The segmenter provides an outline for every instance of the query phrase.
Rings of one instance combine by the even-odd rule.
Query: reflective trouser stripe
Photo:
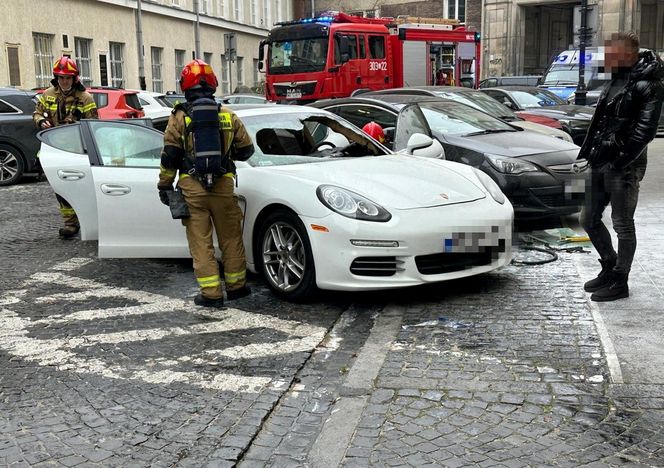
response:
[[[175,177],[176,173],[176,170],[174,169],[169,169],[162,166],[160,166],[160,173],[168,177]]]
[[[246,269],[245,271],[230,273],[224,273],[225,282],[230,285],[230,284],[234,284],[239,282],[243,282],[246,278]]]
[[[212,276],[197,278],[198,285],[202,288],[211,288],[216,287],[221,285],[221,280],[219,275],[214,275]]]
[[[60,207],[59,209],[61,214],[64,216],[69,216],[74,215],[76,214],[74,209],[72,208],[68,208]]]

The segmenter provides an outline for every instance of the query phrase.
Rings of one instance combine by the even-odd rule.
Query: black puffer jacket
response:
[[[664,97],[664,63],[654,52],[648,50],[640,53],[638,62],[631,69],[626,85],[610,100],[606,99],[610,86],[600,96],[594,116],[586,138],[579,153],[579,159],[587,159],[593,167],[600,167],[609,163],[618,168],[627,167],[645,154],[647,145],[656,135]]]

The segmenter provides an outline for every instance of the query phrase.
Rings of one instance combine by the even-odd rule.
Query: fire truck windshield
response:
[[[328,37],[313,38],[277,41],[270,43],[270,49],[268,60],[268,69],[270,74],[285,74],[307,72],[314,72],[324,70],[327,58],[328,44]]]

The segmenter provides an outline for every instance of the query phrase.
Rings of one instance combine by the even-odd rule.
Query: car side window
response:
[[[509,105],[507,104],[512,104],[511,101],[507,95],[501,92],[497,91],[486,91],[484,92],[502,104]]]
[[[20,113],[16,108],[10,105],[4,101],[0,99],[0,114],[9,114],[7,113],[15,114]]]
[[[81,136],[81,129],[80,124],[74,124],[72,125],[64,125],[44,132],[40,134],[39,139],[47,145],[69,153],[86,154]]]
[[[99,93],[95,92],[90,94],[92,95],[92,96],[97,108],[103,108],[107,106],[108,106],[108,94],[106,93]]]
[[[163,134],[145,127],[128,123],[104,121],[89,121],[90,128],[100,157],[104,166],[116,166],[158,168],[160,164],[163,141]]]

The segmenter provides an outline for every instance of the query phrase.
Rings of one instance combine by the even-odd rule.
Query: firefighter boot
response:
[[[78,225],[65,225],[64,227],[59,229],[59,236],[64,239],[70,239],[76,235],[79,231],[79,229],[80,229]]]
[[[198,294],[194,299],[194,303],[199,306],[215,308],[222,309],[224,303],[223,298],[214,299],[208,298],[202,295],[203,294]]]
[[[234,290],[226,291],[228,301],[236,300],[246,296],[250,295],[252,291],[251,290],[249,286],[245,284],[245,285],[240,288]]]
[[[609,284],[598,290],[591,295],[591,300],[598,302],[606,302],[629,297],[628,279],[628,275],[620,272],[612,271],[609,274],[610,279]]]
[[[611,278],[610,274],[614,266],[615,266],[616,260],[599,260],[599,261],[602,266],[601,270],[597,277],[591,280],[587,281],[584,285],[584,290],[587,292],[595,292],[610,284]]]

